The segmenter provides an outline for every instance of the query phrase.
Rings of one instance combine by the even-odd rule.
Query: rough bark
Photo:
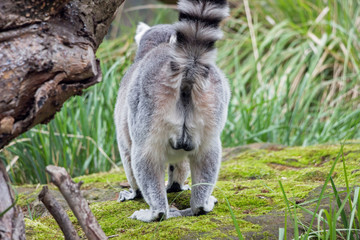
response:
[[[82,182],[78,183],[73,182],[70,176],[64,168],[50,165],[46,167],[46,171],[51,175],[51,181],[57,186],[67,202],[69,206],[78,220],[86,236],[90,240],[98,240],[107,239],[107,238],[89,207],[88,202],[81,196],[80,189]]]
[[[21,209],[15,206],[14,200],[15,201],[13,193],[11,188],[9,184],[9,178],[6,171],[5,167],[1,161],[0,162],[0,206],[0,239],[5,240],[20,240],[25,239],[25,227],[23,219],[23,215]]]
[[[66,240],[80,240],[80,237],[79,237],[66,212],[61,206],[59,203],[50,193],[47,186],[44,186],[38,197],[39,197],[40,202],[41,200],[45,206],[50,213],[54,218],[58,224],[64,235],[65,239]]]
[[[44,1],[36,0],[0,0],[0,149],[17,136],[39,123],[47,123],[61,107],[64,102],[71,96],[81,94],[82,90],[100,81],[101,73],[98,61],[95,56],[95,52],[103,39],[118,7],[122,4],[124,0],[51,0]]]

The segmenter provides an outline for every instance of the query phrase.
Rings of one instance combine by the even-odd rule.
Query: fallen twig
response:
[[[78,220],[86,236],[90,240],[99,240],[107,239],[107,237],[101,228],[95,217],[92,213],[90,209],[87,201],[81,196],[80,191],[80,187],[82,184],[82,182],[77,183],[73,182],[71,178],[64,168],[51,165],[46,167],[47,174],[48,172],[51,176],[51,181],[57,186],[67,202],[69,206]]]
[[[58,202],[50,193],[47,186],[44,186],[38,197],[40,201],[42,201],[45,206],[50,213],[54,218],[58,224],[62,231],[66,240],[79,240],[80,238],[77,233],[68,216],[65,211]]]

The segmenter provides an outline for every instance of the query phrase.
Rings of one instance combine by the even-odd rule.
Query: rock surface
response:
[[[270,144],[256,144],[247,146],[228,149],[224,149],[224,159],[214,194],[219,201],[213,212],[205,216],[174,218],[161,222],[145,223],[127,218],[136,210],[148,208],[147,204],[142,200],[129,201],[120,203],[116,202],[117,196],[122,187],[127,187],[125,174],[123,170],[96,174],[75,178],[75,181],[84,181],[83,194],[89,202],[91,208],[107,236],[114,235],[113,239],[238,239],[237,234],[226,200],[228,200],[235,215],[242,234],[245,239],[278,239],[279,228],[284,228],[286,205],[279,183],[281,181],[288,199],[311,211],[315,210],[315,204],[325,180],[340,150],[340,145],[323,145],[307,147],[288,147]],[[54,219],[48,214],[42,205],[37,199],[37,194],[41,191],[41,186],[17,186],[20,199],[18,204],[23,207],[26,217],[26,229],[27,239],[63,239],[62,234]],[[360,142],[350,142],[344,145],[343,153],[349,185],[353,186],[360,182]],[[168,194],[169,203],[180,209],[189,207],[190,191]],[[344,190],[345,178],[342,160],[340,157],[332,176],[339,191]],[[297,208],[297,215],[306,226],[311,220],[311,215]],[[287,212],[287,239],[293,238],[294,230],[292,220]],[[327,194],[326,198],[322,200],[320,209],[329,206],[329,199],[333,199],[333,195]],[[55,188],[51,187],[53,193],[66,208],[65,202]],[[80,236],[84,236],[72,213],[68,213],[75,224]],[[332,193],[330,186],[326,193]],[[304,230],[299,228],[300,233]]]

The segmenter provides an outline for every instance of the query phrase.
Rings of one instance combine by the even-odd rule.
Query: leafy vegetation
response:
[[[289,201],[287,197],[281,181],[279,181],[279,184],[284,197],[288,212],[292,219],[291,220],[294,226],[294,240],[305,240],[310,238],[321,239],[348,239],[356,240],[360,239],[359,231],[360,231],[359,222],[360,216],[359,205],[360,207],[359,198],[360,196],[359,187],[349,188],[349,182],[347,176],[347,171],[345,165],[345,160],[343,154],[343,145],[333,163],[320,192],[318,199],[315,199],[316,203],[315,210],[312,211],[302,206],[304,204],[299,204]],[[346,197],[342,200],[340,199],[339,194],[332,177],[336,165],[341,158],[343,163],[343,171],[347,188],[341,193],[346,193]],[[320,208],[321,200],[325,198],[325,192],[329,182],[331,182],[332,190],[332,197],[336,199],[337,206],[334,207],[332,203],[333,199],[330,199],[330,204],[324,208]],[[301,222],[297,214],[297,208],[310,214],[312,219],[308,225]],[[286,239],[286,228],[287,222],[285,222],[285,228],[279,228],[279,240]],[[347,204],[350,210],[350,214],[346,214],[344,208]],[[304,233],[300,235],[299,232],[299,227],[304,228]],[[315,219],[317,219],[317,229],[313,227]],[[353,194],[353,200],[351,200],[351,194]],[[337,220],[341,217],[341,221]],[[292,204],[293,209],[290,208]]]
[[[218,63],[229,79],[232,91],[232,97],[229,109],[228,121],[222,136],[224,147],[259,142],[270,142],[288,145],[308,145],[360,138],[360,107],[359,87],[360,35],[359,31],[360,9],[358,0],[310,0],[288,1],[283,0],[239,1],[233,0],[231,16],[224,24],[225,39],[218,43]],[[113,109],[120,80],[131,63],[136,49],[133,39],[135,28],[138,21],[133,20],[131,27],[121,29],[124,34],[117,38],[105,41],[96,54],[101,59],[103,74],[103,82],[87,90],[83,96],[70,99],[50,124],[36,127],[15,140],[0,153],[0,157],[8,167],[10,175],[14,183],[35,182],[45,183],[48,181],[44,169],[46,165],[53,164],[66,167],[73,177],[75,176],[117,168],[121,163],[117,150],[113,120]],[[172,22],[176,20],[177,13],[170,9],[153,9],[157,16],[151,24]]]
[[[226,24],[224,41],[220,43],[218,62],[229,78],[233,94],[229,111],[228,123],[223,134],[223,143],[228,146],[257,142],[271,142],[289,145],[310,145],[318,143],[331,142],[360,137],[359,126],[360,121],[359,96],[359,63],[360,59],[359,30],[359,1],[351,0],[347,1],[323,0],[311,1],[304,0],[298,1],[267,0],[263,1],[251,1],[248,13],[245,12],[246,4],[233,11],[232,17]]]

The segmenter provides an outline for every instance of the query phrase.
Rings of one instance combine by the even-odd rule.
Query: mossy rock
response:
[[[204,216],[172,218],[161,222],[145,223],[127,218],[136,210],[148,208],[143,199],[119,203],[115,201],[121,189],[120,185],[126,186],[126,178],[123,170],[96,174],[75,178],[75,181],[83,181],[83,194],[89,201],[91,209],[105,232],[108,236],[115,235],[112,239],[237,239],[237,234],[227,202],[229,202],[241,231],[245,239],[278,239],[279,228],[285,227],[285,214],[286,206],[279,182],[283,184],[288,200],[303,204],[306,209],[314,210],[316,201],[322,186],[340,150],[340,145],[325,145],[306,147],[286,147],[269,144],[257,144],[224,150],[224,159],[214,193],[219,202],[211,213]],[[27,190],[19,192],[21,205],[25,211],[27,239],[63,239],[62,234],[54,219],[44,212],[33,207],[41,204],[34,197],[38,192],[39,187],[26,185],[17,188]],[[343,154],[346,166],[348,182],[353,186],[360,181],[360,142],[351,142],[344,145]],[[180,209],[189,207],[190,191],[168,194],[168,202]],[[342,159],[340,159],[335,167],[333,178],[337,187],[341,190],[345,185],[345,178]],[[288,238],[292,237],[294,229],[290,217],[288,216],[287,234]],[[299,210],[298,215],[305,223],[311,221],[311,216]],[[70,218],[74,223],[79,232],[80,236],[84,236],[73,214],[69,212]],[[329,206],[329,198],[323,200],[321,207]],[[51,188],[55,195],[61,199],[54,188]],[[30,212],[32,218],[39,217],[30,221]],[[332,192],[330,187],[327,192]]]

